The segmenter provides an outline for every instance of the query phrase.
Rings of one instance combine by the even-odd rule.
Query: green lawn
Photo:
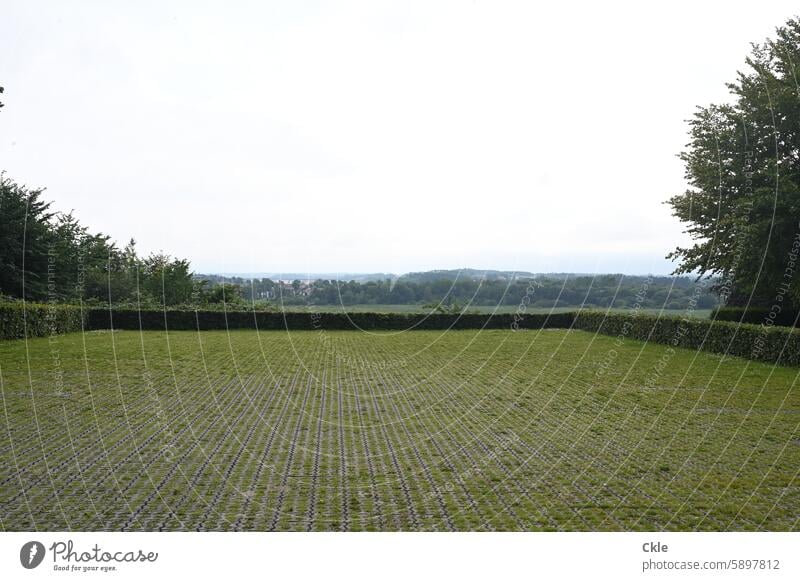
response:
[[[346,332],[100,332],[0,343],[0,374],[3,412],[0,421],[0,530],[794,530],[800,528],[800,397],[796,385],[798,370],[626,341],[575,330],[372,333]]]

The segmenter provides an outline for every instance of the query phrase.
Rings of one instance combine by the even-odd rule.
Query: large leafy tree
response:
[[[667,257],[681,261],[675,274],[719,275],[716,291],[731,305],[771,305],[778,297],[796,307],[800,304],[800,277],[791,270],[793,245],[800,230],[800,21],[793,19],[777,29],[776,38],[754,46],[746,61],[747,67],[729,87],[733,99],[730,104],[701,106],[690,121],[690,140],[686,151],[681,154],[690,188],[669,200],[673,213],[684,223],[693,240],[693,246],[677,248]]]

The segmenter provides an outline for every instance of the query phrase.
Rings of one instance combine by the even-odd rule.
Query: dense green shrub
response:
[[[79,331],[83,328],[83,315],[80,307],[67,305],[14,302],[0,303],[0,339],[16,339],[37,337]]]
[[[603,310],[546,314],[414,314],[392,313],[339,313],[205,310],[199,311],[185,309],[151,310],[91,308],[85,311],[84,321],[78,307],[71,306],[10,303],[0,305],[0,338],[11,339],[24,337],[26,324],[28,337],[75,331],[112,329],[143,330],[215,330],[238,329],[281,330],[394,330],[513,329],[571,328],[665,345],[744,357],[755,360],[788,365],[800,365],[800,330],[772,326],[644,314],[640,312],[606,314]]]
[[[774,309],[763,307],[750,307],[746,308],[738,307],[722,307],[714,310],[710,317],[719,321],[727,321],[756,324],[772,324],[780,326],[800,326],[800,313],[794,310]]]
[[[608,314],[598,311],[583,311],[575,319],[573,328],[678,347],[739,356],[755,360],[788,365],[800,365],[800,331],[783,327],[744,324],[667,316],[621,314]]]

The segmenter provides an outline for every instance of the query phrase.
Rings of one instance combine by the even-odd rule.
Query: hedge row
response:
[[[52,335],[79,331],[83,328],[84,316],[79,307],[67,305],[29,303],[14,302],[10,303],[0,303],[0,340],[16,339],[47,336]]]
[[[94,309],[89,312],[88,329],[173,330],[218,330],[231,329],[288,330],[394,330],[501,329],[519,328],[523,329],[568,328],[574,319],[574,313],[538,314],[519,316],[512,314],[461,314],[340,313],[286,312],[249,312],[191,311],[181,310],[151,311]]]
[[[512,329],[571,328],[672,346],[739,356],[759,361],[800,366],[800,330],[770,325],[756,325],[731,322],[626,313],[608,314],[602,311],[589,311],[546,314],[528,314],[521,316],[513,314],[441,314],[270,312],[237,311],[233,312],[180,310],[87,309],[82,317],[80,308],[73,306],[32,304],[0,303],[0,339],[13,339],[31,337],[86,330],[118,329],[137,330],[213,330],[236,329],[281,330],[389,330]]]
[[[800,327],[800,312],[794,310],[782,309],[778,310],[778,308],[773,309],[762,307],[750,307],[746,308],[738,307],[722,307],[715,309],[712,313],[711,318],[720,321],[728,321],[740,323],[777,325],[790,327],[795,326]]]
[[[800,331],[791,328],[762,325],[741,324],[700,319],[683,319],[679,317],[624,314],[607,314],[603,312],[582,311],[575,318],[573,328],[672,346],[738,356],[754,360],[795,366],[800,365]]]

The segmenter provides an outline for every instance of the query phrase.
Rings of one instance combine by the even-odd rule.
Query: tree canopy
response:
[[[83,301],[121,304],[127,302],[154,306],[190,303],[195,285],[189,261],[170,257],[162,252],[139,258],[133,239],[122,251],[106,234],[92,233],[75,218],[73,214],[53,211],[50,203],[42,199],[43,190],[29,189],[0,174],[0,297],[55,302],[72,302]],[[195,298],[202,300],[207,293],[200,292]]]
[[[668,257],[681,262],[674,273],[714,274],[720,277],[715,289],[728,304],[766,306],[780,302],[797,308],[800,303],[800,278],[795,273],[800,231],[800,58],[800,21],[793,19],[777,29],[776,38],[754,45],[746,63],[747,67],[729,87],[733,99],[731,103],[699,107],[690,122],[690,141],[680,157],[684,161],[689,190],[668,200],[674,215],[685,224],[694,245],[676,248]]]

